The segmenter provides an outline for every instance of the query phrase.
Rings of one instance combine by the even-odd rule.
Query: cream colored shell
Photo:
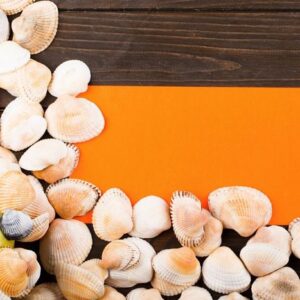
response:
[[[228,295],[222,296],[217,300],[249,300],[249,299],[243,296],[239,293],[235,292],[231,293]]]
[[[105,291],[103,297],[102,296],[101,300],[126,300],[125,296],[124,296],[115,289],[109,286],[105,285]]]
[[[136,288],[129,292],[129,293],[126,298],[128,300],[163,300],[163,298],[161,296],[159,291],[155,289]]]
[[[8,40],[10,31],[10,27],[8,19],[5,13],[0,9],[0,43],[1,43]],[[1,8],[1,3],[0,6]]]
[[[1,0],[0,3],[0,9],[1,9],[8,15],[13,15],[18,13],[22,11],[25,7],[34,2],[34,0]]]
[[[55,283],[44,283],[38,285],[32,289],[30,293],[24,298],[22,299],[27,300],[63,300],[65,299],[62,294],[57,284]]]
[[[212,296],[210,294],[206,289],[196,286],[193,286],[183,291],[179,299],[180,300],[213,300]]]
[[[289,231],[292,237],[292,243],[291,245],[293,253],[296,257],[300,259],[300,218],[295,218],[289,225]]]
[[[0,147],[0,159],[3,159],[9,162],[14,163],[18,163],[16,156],[9,150],[1,146]]]

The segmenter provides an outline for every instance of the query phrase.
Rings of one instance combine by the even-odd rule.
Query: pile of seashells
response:
[[[0,0],[0,87],[16,97],[5,109],[1,117],[0,148],[0,299],[21,298],[25,299],[70,300],[136,300],[158,300],[165,296],[180,295],[180,300],[208,300],[213,298],[207,289],[195,286],[201,275],[205,284],[210,290],[223,294],[219,299],[248,299],[240,294],[249,289],[251,285],[251,275],[257,277],[251,286],[253,300],[300,300],[300,281],[297,272],[286,266],[292,253],[300,259],[300,218],[296,218],[289,226],[289,231],[280,226],[266,226],[272,217],[272,206],[267,196],[254,188],[234,186],[217,189],[209,195],[209,210],[203,209],[200,200],[190,192],[178,191],[173,194],[169,204],[159,197],[149,196],[142,199],[133,206],[127,195],[118,188],[109,189],[102,196],[99,189],[91,183],[82,180],[69,178],[79,161],[79,149],[73,144],[87,141],[99,135],[104,128],[104,117],[97,106],[85,98],[76,98],[79,94],[86,91],[91,78],[90,70],[86,64],[77,60],[63,62],[53,73],[44,65],[32,59],[31,55],[45,50],[55,38],[58,25],[58,8],[52,1],[14,0]],[[91,250],[93,242],[91,233],[85,224],[72,218],[84,215],[93,209],[93,229],[99,238],[108,242],[99,258],[86,260]],[[243,237],[251,237],[238,256],[228,247],[221,246],[223,228],[233,229]],[[156,237],[172,227],[181,247],[161,250],[158,254],[147,240]],[[35,252],[22,248],[14,248],[15,241],[27,243],[39,240],[39,259],[45,271],[56,276],[57,283],[45,283],[36,285],[41,275],[41,267]],[[46,97],[47,91],[58,99],[44,112],[40,102]],[[153,288],[135,288],[125,297],[115,289],[128,288],[150,282]],[[13,40],[9,42],[10,28],[7,15],[22,13],[12,21]],[[25,150],[18,161],[12,151]],[[41,139],[47,130],[52,138]],[[49,185],[45,192],[39,180]],[[206,258],[201,266],[197,256]],[[132,236],[121,239],[126,234]]]

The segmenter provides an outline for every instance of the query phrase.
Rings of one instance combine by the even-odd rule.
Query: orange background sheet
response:
[[[93,101],[101,108],[106,120],[106,128],[100,136],[88,142],[80,144],[81,158],[73,177],[87,180],[95,184],[103,191],[112,187],[119,187],[127,193],[134,203],[146,195],[157,195],[169,200],[173,191],[180,189],[194,192],[202,201],[203,205],[207,208],[207,197],[210,191],[222,186],[235,185],[244,185],[258,188],[270,196],[273,206],[272,224],[288,224],[292,218],[300,215],[300,89],[258,88],[212,88],[150,87],[99,87],[93,86],[84,96]],[[89,222],[91,217],[87,216],[83,220]]]

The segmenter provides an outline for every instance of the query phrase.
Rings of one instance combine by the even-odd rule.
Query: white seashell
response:
[[[125,296],[124,296],[115,289],[109,286],[105,286],[105,292],[101,300],[126,300]]]
[[[133,228],[129,235],[142,238],[153,238],[157,236],[164,231],[169,230],[171,226],[169,207],[165,200],[159,197],[153,196],[148,196],[143,198],[136,203],[133,208]]]
[[[5,148],[0,146],[0,158],[12,163],[18,163],[16,156],[9,150]]]
[[[291,252],[291,239],[290,235],[287,230],[282,227],[278,226],[271,226],[269,227],[262,227],[256,232],[255,236],[250,239],[240,253],[241,258],[248,270],[251,274],[257,277],[264,276],[275,271],[280,268],[284,266],[288,263]]]
[[[10,32],[10,27],[8,19],[5,13],[0,9],[0,43],[1,43],[8,40]],[[1,7],[1,3],[0,5]]]
[[[298,258],[300,259],[300,218],[295,218],[289,225],[289,231],[292,237],[292,243],[291,245],[293,254]]]
[[[0,3],[0,9],[2,9],[7,15],[11,15],[16,14],[22,11],[25,7],[34,2],[34,0],[1,0]]]
[[[133,290],[127,295],[126,299],[129,300],[163,300],[163,298],[161,296],[159,291],[155,289],[148,289],[142,288],[138,288]]]
[[[62,294],[57,284],[55,283],[44,283],[38,285],[34,287],[28,295],[24,298],[22,299],[27,300],[63,300],[65,299]]]
[[[9,161],[2,158],[0,158],[0,176],[6,173],[6,172],[13,171],[21,171],[20,167],[17,163],[13,163]]]
[[[250,286],[251,278],[245,267],[239,259],[230,248],[226,247],[221,247],[217,249],[204,261],[202,270],[204,283],[210,289],[219,293],[226,294],[233,292],[242,292],[247,290]]]
[[[205,289],[200,287],[194,286],[193,286],[183,291],[179,299],[180,300],[213,300],[213,299],[209,292]]]
[[[49,92],[52,96],[57,97],[63,96],[65,95],[76,96],[81,93],[87,91],[89,83],[91,79],[91,73],[89,68],[84,62],[77,60],[69,60],[59,65],[54,72],[52,80],[49,86]]]
[[[104,282],[107,279],[108,275],[108,270],[102,267],[101,264],[101,260],[99,259],[91,259],[84,262],[80,265],[80,267],[93,273]]]
[[[232,292],[234,293],[230,293],[229,295],[222,296],[217,300],[249,300],[249,299],[236,292]]]

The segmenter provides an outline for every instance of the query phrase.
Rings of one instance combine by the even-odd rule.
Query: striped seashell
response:
[[[58,283],[44,283],[38,285],[34,287],[28,295],[23,298],[25,300],[63,300],[65,299],[62,294],[57,284]]]
[[[0,5],[0,9],[1,9],[8,15],[13,15],[18,13],[22,11],[25,7],[34,2],[34,0],[1,0]]]
[[[193,286],[183,291],[179,299],[180,300],[213,300],[212,296],[211,295],[206,289],[196,286]]]
[[[80,266],[86,270],[87,270],[93,273],[104,282],[107,278],[108,277],[108,273],[107,269],[103,268],[101,264],[101,260],[99,259],[90,259],[81,264]]]

